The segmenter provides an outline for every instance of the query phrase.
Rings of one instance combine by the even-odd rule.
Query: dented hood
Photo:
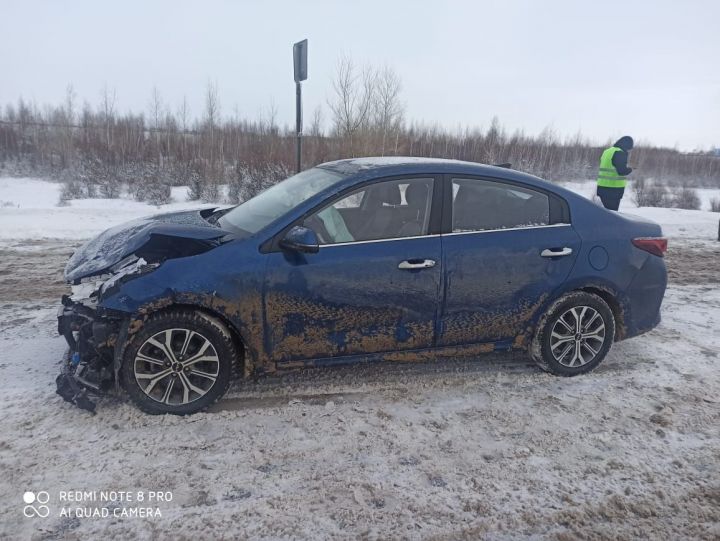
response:
[[[168,245],[165,254],[172,257],[172,250],[182,250],[183,243],[176,241],[184,239],[191,241],[213,241],[227,236],[231,233],[204,219],[213,213],[213,209],[204,209],[163,214],[134,220],[108,229],[76,250],[66,265],[64,274],[67,281],[72,282],[87,277],[111,272],[113,267],[125,258],[144,248],[152,242],[155,252],[163,253],[163,244]],[[190,255],[189,252],[177,255]]]

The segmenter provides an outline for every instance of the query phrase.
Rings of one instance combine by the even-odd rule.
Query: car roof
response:
[[[553,191],[565,197],[574,198],[576,194],[558,185],[535,176],[508,168],[466,161],[449,159],[418,157],[390,156],[386,157],[369,157],[346,159],[323,163],[316,166],[342,174],[348,182],[340,182],[344,186],[366,180],[387,176],[417,174],[445,174],[474,175],[512,181]]]
[[[452,170],[471,168],[475,170],[492,169],[499,169],[493,166],[472,162],[450,159],[419,157],[391,156],[383,157],[368,157],[345,159],[320,164],[319,167],[336,171],[345,175],[353,175],[367,171],[382,170],[408,169],[413,172],[422,171],[428,172],[433,171],[441,171],[446,172]]]

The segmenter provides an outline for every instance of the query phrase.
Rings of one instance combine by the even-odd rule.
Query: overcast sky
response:
[[[459,125],[486,128],[495,115],[508,130],[522,129],[532,135],[549,126],[563,137],[579,131],[599,143],[626,133],[642,141],[688,149],[720,146],[720,0],[678,2],[661,0],[584,2],[575,0],[507,1],[284,1],[72,1],[0,0],[0,104],[22,97],[42,103],[61,101],[67,85],[72,83],[79,98],[97,104],[104,83],[116,90],[118,111],[147,111],[153,85],[174,109],[186,94],[195,115],[200,115],[207,80],[217,81],[223,113],[254,117],[265,114],[274,102],[281,125],[294,123],[294,88],[292,78],[292,42],[309,38],[309,79],[304,85],[306,120],[318,104],[325,107],[338,57],[344,52],[360,63],[392,66],[401,77],[408,118],[454,129]]]

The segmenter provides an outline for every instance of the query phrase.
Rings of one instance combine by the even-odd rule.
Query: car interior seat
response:
[[[397,229],[392,226],[398,218],[396,208],[401,202],[399,183],[381,183],[369,186],[363,205],[363,213],[365,217],[365,224],[357,231],[356,240],[371,240],[392,237]]]
[[[405,237],[423,235],[428,215],[429,199],[429,188],[428,183],[417,181],[409,183],[405,192],[405,198],[407,205],[405,212],[405,219],[397,235],[399,237]]]

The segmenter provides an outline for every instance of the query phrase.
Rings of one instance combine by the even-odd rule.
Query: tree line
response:
[[[216,83],[207,84],[202,112],[192,115],[186,99],[174,106],[164,101],[158,88],[152,89],[146,112],[118,113],[116,91],[104,86],[97,104],[80,103],[71,85],[61,103],[42,106],[21,99],[0,109],[0,175],[41,176],[63,180],[65,199],[80,197],[117,197],[126,188],[134,197],[158,204],[168,200],[171,185],[189,185],[191,198],[212,201],[240,202],[293,173],[295,157],[295,133],[289,126],[280,126],[274,106],[263,118],[252,120],[223,112]],[[366,156],[408,156],[449,158],[490,164],[508,162],[517,169],[558,181],[594,178],[602,145],[594,144],[579,134],[562,138],[549,129],[537,135],[506,131],[496,117],[487,129],[467,128],[452,130],[408,120],[402,98],[402,81],[393,69],[356,65],[350,57],[339,59],[325,107],[318,107],[310,116],[303,135],[303,169],[333,159]],[[674,149],[642,145],[632,152],[633,177],[671,186],[720,186],[720,157],[710,153],[683,153]]]

